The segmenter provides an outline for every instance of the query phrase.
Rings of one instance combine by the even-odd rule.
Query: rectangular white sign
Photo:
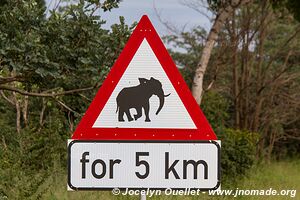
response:
[[[74,190],[87,189],[135,188],[137,189],[148,188],[164,189],[165,188],[182,189],[186,188],[206,190],[218,189],[219,186],[220,170],[220,141],[145,141],[141,142],[137,141],[91,141],[69,140],[68,151],[69,156],[68,165],[68,184],[70,188]]]

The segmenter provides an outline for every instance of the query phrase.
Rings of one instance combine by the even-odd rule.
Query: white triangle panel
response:
[[[146,39],[144,39],[130,63],[117,85],[101,112],[94,123],[93,128],[161,128],[184,129],[197,129],[194,123],[165,72],[156,57]],[[156,95],[152,95],[149,100],[150,104],[149,117],[152,122],[145,122],[145,113],[143,108],[142,115],[138,120],[129,121],[125,113],[123,117],[125,121],[121,122],[118,121],[117,103],[116,99],[119,93],[123,88],[136,86],[140,84],[138,78],[145,78],[149,80],[152,77],[160,81],[165,94],[171,93],[170,96],[166,97],[164,105],[158,115],[155,114],[159,106],[159,100]],[[131,107],[130,112],[133,119],[137,111]]]

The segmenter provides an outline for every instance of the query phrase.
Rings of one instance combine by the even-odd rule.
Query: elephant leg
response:
[[[145,115],[146,117],[145,122],[150,122],[151,121],[149,117],[149,112],[150,106],[149,105],[149,101],[145,103],[144,108]]]
[[[142,107],[137,107],[139,108],[136,108],[137,113],[138,114],[134,115],[134,119],[136,120],[142,116]]]
[[[124,122],[125,121],[123,117],[124,115],[124,110],[121,108],[119,108],[118,119],[119,122]]]
[[[130,113],[129,109],[128,108],[125,112],[127,116],[128,120],[129,121],[133,121],[133,119]]]

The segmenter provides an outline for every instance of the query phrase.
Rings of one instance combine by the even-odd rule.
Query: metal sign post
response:
[[[146,195],[141,194],[140,196],[140,200],[146,200]]]

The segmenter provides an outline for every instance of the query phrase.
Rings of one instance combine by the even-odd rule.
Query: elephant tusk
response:
[[[170,96],[171,93],[167,94],[169,95],[164,95],[164,97],[166,97]]]

